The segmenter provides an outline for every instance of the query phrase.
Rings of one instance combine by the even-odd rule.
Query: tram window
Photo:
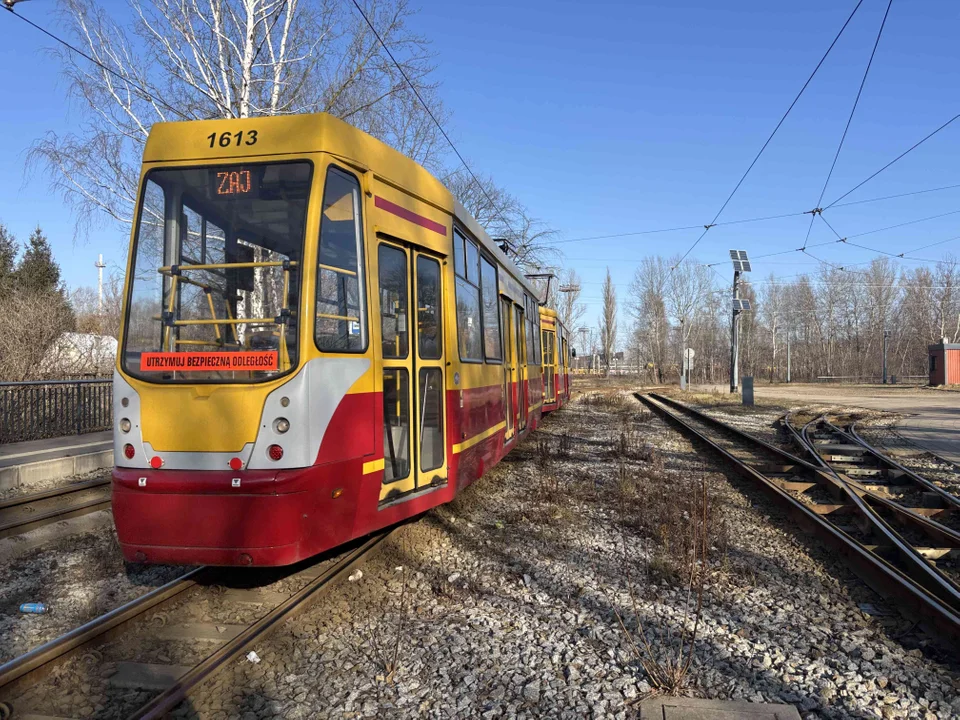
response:
[[[525,296],[525,305],[527,309],[526,317],[528,325],[526,335],[528,365],[541,365],[539,337],[540,333],[538,325],[539,313],[534,302],[529,296]]]
[[[221,264],[225,262],[225,250],[226,238],[224,230],[219,227],[214,223],[208,220],[205,225],[202,263],[208,264]]]
[[[442,352],[442,329],[440,303],[440,263],[431,258],[420,256],[417,259],[417,288],[418,348],[419,356],[424,359],[440,359]]]
[[[408,323],[407,272],[407,257],[404,251],[396,247],[381,243],[379,247],[379,281],[382,351],[384,358],[407,358],[409,333]]]
[[[456,229],[454,232],[454,248],[455,268],[456,274],[462,277],[465,277],[465,268],[464,245],[465,239]]]
[[[474,242],[464,237],[460,232],[455,230],[454,235],[454,246],[456,278],[456,299],[458,336],[460,357],[462,361],[483,362],[483,332],[482,328],[479,269],[479,250]]]
[[[409,374],[405,368],[385,368],[383,372],[383,417],[384,437],[383,441],[384,453],[384,484],[407,478],[410,473],[410,442]]]
[[[482,362],[483,343],[482,339],[479,288],[472,285],[462,278],[456,277],[457,325],[458,329],[460,354],[461,360]]]
[[[473,285],[479,285],[478,267],[479,255],[479,251],[477,246],[472,240],[467,240],[465,244],[466,248],[466,277]]]
[[[421,471],[427,471],[434,470],[442,466],[444,455],[444,444],[442,424],[442,371],[438,368],[425,368],[420,370],[419,379],[419,395],[422,412],[420,434],[420,457]]]
[[[484,353],[486,360],[498,362],[502,361],[502,348],[500,324],[499,320],[497,268],[484,257],[480,257],[484,343]]]
[[[319,350],[334,352],[357,352],[366,349],[366,336],[362,255],[362,230],[359,183],[356,178],[334,167],[330,167],[327,176],[321,220],[317,284],[315,336]]]

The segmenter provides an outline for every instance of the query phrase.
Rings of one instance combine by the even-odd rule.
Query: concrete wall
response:
[[[83,474],[104,468],[113,467],[114,463],[113,449],[103,451],[41,461],[4,468],[0,468],[0,490],[23,487],[48,480]]]

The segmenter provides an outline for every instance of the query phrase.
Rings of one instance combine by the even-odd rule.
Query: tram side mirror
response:
[[[577,353],[575,348],[571,348],[571,354],[573,358],[575,358],[577,357]]]

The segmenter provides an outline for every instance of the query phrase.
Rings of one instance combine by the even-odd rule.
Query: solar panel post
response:
[[[738,387],[738,356],[739,322],[739,290],[740,270],[734,269],[733,292],[733,300],[731,334],[730,386],[731,394],[737,393]]]
[[[745,250],[730,250],[729,254],[734,268],[733,293],[731,329],[730,392],[737,393],[739,384],[738,371],[739,350],[738,346],[739,334],[739,317],[742,311],[750,309],[749,301],[739,299],[739,280],[742,272],[750,272],[752,268]]]

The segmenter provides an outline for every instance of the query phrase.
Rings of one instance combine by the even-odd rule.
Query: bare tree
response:
[[[57,340],[66,332],[72,329],[74,320],[68,305],[58,302],[47,292],[16,292],[5,298],[3,310],[0,314],[0,379],[16,382],[39,378],[49,363],[48,357]]]
[[[366,130],[429,167],[439,167],[440,134],[364,21],[347,4],[328,0],[129,0],[129,17],[124,24],[113,19],[103,7],[88,0],[61,0],[62,21],[72,41],[101,65],[95,65],[65,50],[56,50],[71,94],[77,99],[87,122],[80,134],[48,134],[34,144],[29,159],[45,167],[53,185],[76,210],[80,228],[100,211],[124,224],[131,222],[143,146],[153,122],[209,118],[235,118],[326,111]],[[393,55],[440,119],[446,117],[432,78],[433,64],[426,40],[410,32],[406,24],[413,13],[405,0],[370,0],[365,10]]]
[[[90,333],[118,337],[122,314],[123,284],[122,275],[111,272],[104,282],[102,308],[99,299],[97,289],[92,287],[79,287],[74,290],[70,299],[76,315],[76,328],[79,333]]]
[[[509,255],[524,272],[537,272],[548,271],[559,258],[559,252],[548,244],[557,235],[557,231],[531,215],[527,208],[514,196],[495,183],[491,177],[479,177],[476,182],[472,175],[462,167],[445,176],[442,182],[493,239],[506,241]]]
[[[657,380],[663,382],[667,358],[670,327],[664,300],[670,274],[670,270],[667,262],[662,256],[647,256],[637,270],[631,283],[629,309],[635,320],[636,346],[644,349],[654,364]]]
[[[612,356],[616,348],[617,336],[617,300],[616,289],[612,280],[608,267],[602,289],[603,306],[599,327],[600,339],[606,370],[609,374]]]
[[[586,305],[580,301],[582,289],[580,277],[574,269],[567,269],[560,274],[558,282],[556,306],[559,318],[570,333],[574,331],[581,321],[586,311]]]
[[[678,325],[679,343],[677,350],[678,359],[685,348],[690,346],[690,339],[697,327],[697,320],[702,316],[705,304],[713,288],[710,274],[706,266],[691,260],[681,261],[678,255],[669,261],[671,269],[666,291],[667,308],[674,322]]]

